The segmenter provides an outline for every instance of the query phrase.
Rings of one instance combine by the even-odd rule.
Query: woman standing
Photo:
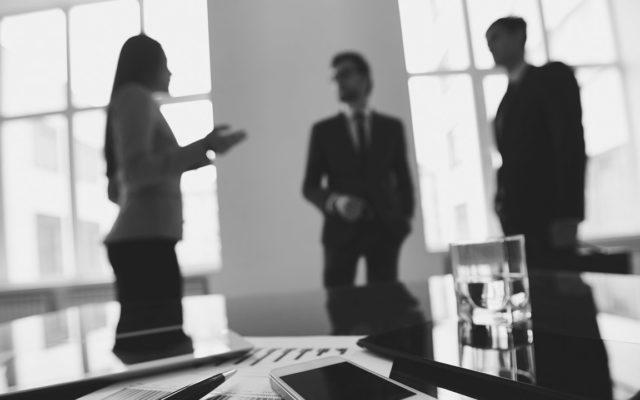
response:
[[[223,154],[246,137],[243,131],[230,131],[228,127],[217,127],[203,138],[185,146],[180,146],[152,96],[155,92],[167,92],[171,75],[165,54],[160,43],[143,34],[129,38],[124,44],[119,56],[107,117],[105,144],[109,199],[119,205],[119,213],[111,230],[105,239],[109,260],[115,273],[117,294],[121,307],[121,313],[117,331],[121,333],[182,324],[182,278],[174,247],[182,237],[182,198],[180,188],[181,173],[211,164],[206,153],[211,150],[218,154]]]

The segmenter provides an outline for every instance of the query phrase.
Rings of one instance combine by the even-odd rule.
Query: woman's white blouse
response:
[[[161,113],[158,105],[152,97],[152,92],[140,85],[129,84],[124,86],[113,95],[110,105],[113,147],[116,169],[115,181],[119,213],[111,230],[105,239],[106,243],[135,239],[165,238],[178,240],[182,238],[182,201],[180,187],[181,173],[210,164],[206,155],[207,147],[202,139],[183,147],[179,146],[172,131]]]

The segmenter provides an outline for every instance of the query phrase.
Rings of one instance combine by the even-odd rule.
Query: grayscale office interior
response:
[[[434,292],[451,272],[449,244],[502,236],[503,232],[495,211],[496,173],[502,162],[494,141],[493,122],[508,84],[507,73],[495,66],[485,35],[493,20],[516,15],[527,21],[525,59],[531,66],[559,60],[573,69],[580,91],[587,163],[584,186],[584,218],[577,229],[580,244],[622,255],[624,273],[609,274],[603,265],[580,279],[593,290],[599,320],[613,324],[604,336],[640,346],[640,252],[640,28],[640,1],[632,0],[0,0],[0,324],[8,326],[17,321],[92,304],[116,303],[115,280],[104,241],[118,214],[118,206],[108,199],[104,151],[107,111],[119,52],[126,39],[143,32],[162,44],[172,76],[168,92],[155,98],[180,147],[201,138],[220,123],[245,131],[247,137],[227,154],[216,155],[210,165],[182,174],[183,234],[176,248],[186,298],[213,295],[219,300],[211,312],[226,313],[228,328],[247,336],[331,335],[335,316],[324,315],[328,300],[323,279],[322,213],[303,195],[302,188],[313,123],[344,110],[337,96],[332,57],[342,51],[357,51],[370,63],[373,86],[368,106],[402,121],[415,203],[410,230],[400,249],[397,281],[410,286],[417,282]],[[22,346],[52,346],[56,341],[74,336],[79,322],[59,318],[29,325],[30,336],[6,330],[0,348],[2,352]],[[621,373],[611,399],[631,398],[640,388],[634,374]],[[94,313],[87,325],[94,329],[115,327],[117,315]],[[432,306],[426,319],[435,318],[455,306],[455,299]],[[608,365],[611,373],[640,367],[632,358]],[[354,288],[368,288],[363,259],[359,261]],[[376,330],[355,329],[341,334],[368,335]],[[29,363],[10,373],[30,365],[35,376],[46,373]],[[0,393],[13,385],[1,378]],[[297,304],[290,314],[277,308]],[[231,313],[246,310],[234,320]]]

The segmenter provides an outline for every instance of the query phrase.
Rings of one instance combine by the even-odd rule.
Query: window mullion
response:
[[[6,281],[8,278],[8,256],[7,258],[6,228],[4,200],[4,181],[3,177],[4,165],[0,158],[0,281]],[[2,154],[3,146],[2,147],[3,139],[2,132],[4,125],[4,118],[2,118],[1,111],[0,112],[0,154]],[[2,109],[2,97],[0,94],[0,111]],[[0,77],[2,76],[2,63],[0,62]],[[4,19],[0,16],[0,27]],[[4,53],[0,52],[0,61]]]
[[[214,126],[215,128],[216,117],[215,119],[213,92],[213,82],[215,82],[214,69],[212,63],[212,59],[211,55],[214,54],[213,43],[211,39],[211,34],[210,30],[213,23],[211,10],[209,8],[209,4],[207,1],[207,33],[209,52],[209,63],[210,85],[209,92],[206,94],[211,103],[211,108]],[[216,198],[218,198],[217,189],[216,190]]]
[[[49,116],[58,115],[62,114],[67,112],[64,110],[57,110],[53,111],[50,111],[31,113],[12,116],[4,117],[0,118],[3,122],[15,120],[19,120],[37,118],[41,118]],[[82,107],[68,106],[68,110],[72,113],[95,110],[101,110],[107,108],[101,105],[99,106],[86,106]]]
[[[543,8],[542,0],[537,0],[538,10],[542,33],[542,38],[545,56],[546,60],[549,61],[551,60],[550,53],[549,41],[548,32],[544,15]]]
[[[71,253],[70,251],[72,271],[77,271],[78,268],[77,261],[79,257],[78,219],[76,181],[76,170],[74,140],[74,135],[73,118],[74,114],[72,98],[71,79],[71,58],[70,54],[71,50],[70,31],[70,8],[63,8],[65,15],[65,25],[67,77],[66,91],[67,105],[65,112],[67,123],[67,143],[69,175],[70,205],[72,249]],[[64,265],[64,274],[68,274],[71,267]]]
[[[493,146],[491,137],[492,133],[490,127],[486,119],[486,106],[483,85],[483,78],[487,75],[485,71],[478,70],[475,65],[475,56],[471,34],[469,13],[468,0],[463,0],[463,13],[465,32],[467,39],[467,47],[470,61],[469,72],[471,78],[473,94],[475,102],[475,109],[479,148],[483,184],[482,189],[484,193],[484,209],[486,210],[487,226],[492,235],[492,207],[488,206],[492,204],[493,182],[493,169],[491,152]]]
[[[144,9],[144,0],[138,0],[139,6],[139,11],[140,23],[141,33],[145,33],[145,28]]]
[[[409,74],[412,76],[438,76],[457,75],[464,74],[472,76],[477,76],[480,80],[489,75],[505,74],[497,68],[487,69],[480,69],[469,67],[471,68],[456,70],[442,70],[423,72]],[[605,62],[589,63],[571,64],[571,67],[576,69],[583,68],[612,68],[621,69],[621,63],[617,61],[615,62]]]

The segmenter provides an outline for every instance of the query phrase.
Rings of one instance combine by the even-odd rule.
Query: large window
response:
[[[111,271],[102,242],[117,213],[117,207],[107,200],[105,168],[103,153],[105,114],[119,50],[127,38],[142,31],[162,42],[173,74],[169,95],[159,99],[161,109],[182,145],[201,137],[213,128],[207,0],[111,0],[0,17],[0,230],[0,283],[16,284],[75,279],[110,279]],[[220,268],[215,168],[211,166],[183,175],[185,227],[184,240],[178,245],[178,255],[186,273]]]
[[[609,0],[399,0],[409,90],[419,172],[419,179],[427,245],[430,250],[442,250],[452,241],[486,237],[501,233],[492,205],[495,188],[495,171],[501,161],[494,144],[491,124],[507,84],[506,76],[495,68],[485,40],[486,28],[497,18],[509,15],[522,16],[528,23],[526,57],[531,64],[539,65],[551,60],[562,61],[574,67],[581,90],[588,161],[586,194],[587,208],[586,220],[581,226],[581,237],[589,239],[640,234],[640,213],[634,212],[640,200],[638,193],[639,183],[625,100],[622,69],[617,51]]]

